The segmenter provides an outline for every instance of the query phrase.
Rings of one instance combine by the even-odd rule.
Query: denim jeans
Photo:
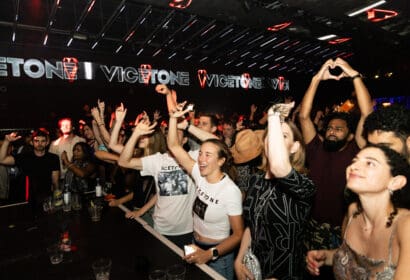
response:
[[[209,261],[207,264],[209,266],[224,277],[229,280],[235,279],[234,278],[234,251],[219,257],[218,259]],[[207,250],[218,245],[218,243],[214,244],[205,243],[198,241],[194,239],[194,244],[201,248],[202,249]]]

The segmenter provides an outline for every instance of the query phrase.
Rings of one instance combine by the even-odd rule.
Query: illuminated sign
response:
[[[196,83],[201,88],[226,88],[249,89],[262,89],[267,86],[275,90],[285,91],[289,89],[289,81],[283,77],[275,78],[251,76],[250,72],[235,75],[229,74],[222,74],[208,73],[206,69],[201,69],[197,70],[196,77],[198,81],[192,83],[190,79],[190,73],[185,71],[176,71],[161,69],[155,69],[149,64],[141,64],[135,67],[129,66],[107,65],[94,63],[87,61],[80,61],[74,57],[65,57],[60,60],[51,60],[31,58],[4,57],[0,56],[0,78],[5,77],[41,79],[39,78],[65,80],[72,82],[82,80],[88,80],[90,81],[103,79],[108,82],[114,82],[123,83],[152,85],[161,84],[170,85],[189,86]]]
[[[152,66],[149,64],[141,64],[140,67],[140,71],[143,78],[144,84],[148,85],[151,75]]]
[[[65,78],[66,78],[71,82],[72,82],[76,79],[77,79],[78,64],[78,60],[76,58],[72,57],[64,57],[63,60],[63,65],[64,73],[66,74]]]
[[[207,76],[207,71],[203,69],[199,69],[197,72],[197,74],[199,82],[201,88],[205,88]]]

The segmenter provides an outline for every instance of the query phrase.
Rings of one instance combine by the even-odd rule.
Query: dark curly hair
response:
[[[367,140],[368,134],[378,130],[389,132],[393,132],[396,137],[400,138],[404,144],[406,140],[410,135],[410,111],[401,105],[397,105],[393,104],[392,106],[384,107],[374,111],[367,117],[364,123],[363,132],[363,137]]]
[[[402,176],[406,177],[407,181],[405,185],[400,189],[393,191],[391,196],[391,200],[393,205],[393,210],[390,214],[387,222],[386,223],[386,227],[390,227],[392,225],[394,217],[398,214],[398,208],[403,208],[410,209],[410,190],[409,186],[410,182],[410,166],[406,159],[401,155],[397,152],[389,148],[384,145],[376,145],[370,144],[365,148],[372,147],[377,148],[382,151],[386,158],[387,163],[390,168],[391,175],[394,176],[402,175]],[[354,214],[355,216],[361,213],[363,209],[357,195],[354,193],[354,198],[358,205],[358,211]]]

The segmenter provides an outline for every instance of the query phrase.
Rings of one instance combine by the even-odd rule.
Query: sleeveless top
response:
[[[388,254],[388,261],[369,258],[363,255],[359,254],[350,247],[346,241],[345,236],[344,236],[343,243],[335,253],[333,260],[333,267],[334,275],[336,280],[347,280],[345,279],[364,280],[372,279],[379,280],[389,280],[393,279],[397,266],[392,263],[392,245],[396,227],[394,224],[389,241]],[[346,236],[347,229],[353,217],[352,215],[349,219],[346,229],[345,234]]]

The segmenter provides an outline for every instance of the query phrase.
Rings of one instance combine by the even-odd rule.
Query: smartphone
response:
[[[187,108],[189,111],[193,111],[194,105],[195,104],[189,104],[188,103]]]
[[[184,249],[185,255],[188,255],[194,253],[196,250],[193,246],[189,245],[184,245]]]

